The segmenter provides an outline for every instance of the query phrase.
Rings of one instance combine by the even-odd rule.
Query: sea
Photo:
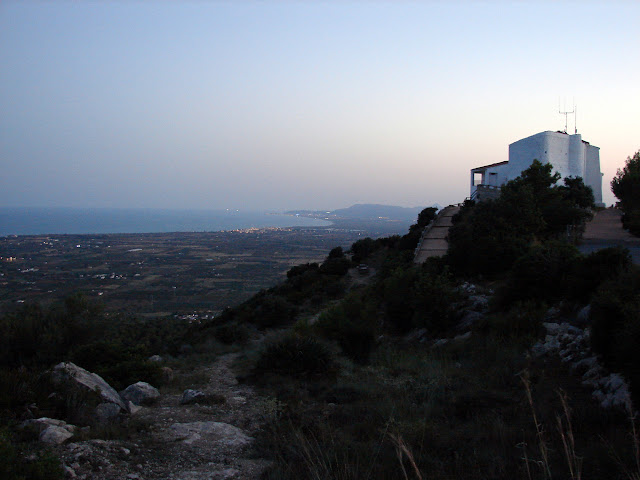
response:
[[[225,231],[254,228],[283,227],[314,227],[329,226],[330,222],[318,219],[267,212],[232,210],[189,210],[143,209],[77,208],[20,208],[0,207],[0,236],[17,235],[63,234],[146,233],[179,232],[204,232]]]

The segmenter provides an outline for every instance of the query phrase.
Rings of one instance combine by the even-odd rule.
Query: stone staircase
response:
[[[460,210],[460,206],[456,205],[451,205],[442,209],[437,216],[424,230],[421,238],[415,252],[414,263],[421,263],[425,262],[427,258],[437,256],[442,256],[447,253],[448,245],[447,237],[449,229],[452,224],[452,217]]]

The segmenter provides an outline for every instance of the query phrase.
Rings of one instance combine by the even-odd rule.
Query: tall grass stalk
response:
[[[581,480],[582,466],[582,461],[583,459],[576,454],[575,445],[575,441],[571,421],[570,411],[567,400],[567,396],[563,391],[559,391],[558,393],[563,409],[565,420],[564,424],[561,415],[556,416],[557,424],[564,448],[565,458],[567,462],[572,480]]]
[[[527,399],[530,406],[535,426],[538,445],[542,460],[538,462],[543,470],[545,478],[552,479],[549,458],[549,452],[547,442],[545,438],[544,427],[538,420],[533,401],[531,389],[531,385],[528,371],[525,371],[520,377],[525,389],[527,395]]]
[[[615,449],[610,443],[603,439],[608,446],[610,455],[618,465],[628,480],[640,480],[640,440],[636,423],[637,412],[634,412],[630,398],[627,398],[626,405],[626,409],[629,416],[630,430],[630,434],[632,443],[635,468],[631,469],[628,467]]]
[[[403,462],[403,458],[405,455],[413,469],[415,475],[418,480],[423,480],[421,473],[416,463],[412,453],[404,441],[401,435],[397,434],[389,433],[389,436],[396,450],[396,454],[398,458],[405,480],[409,480],[409,478]]]

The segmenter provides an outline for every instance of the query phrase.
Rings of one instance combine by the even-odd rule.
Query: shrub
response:
[[[0,477],[4,480],[55,480],[64,478],[64,473],[60,461],[57,457],[47,450],[41,450],[36,454],[28,455],[18,446],[12,442],[9,434],[5,428],[0,429]]]
[[[357,241],[353,243],[350,249],[352,256],[352,260],[354,264],[360,264],[365,260],[376,250],[377,246],[376,242],[368,237]]]
[[[305,263],[307,264],[302,264],[295,266],[288,270],[287,274],[287,278],[290,279],[300,276],[308,272],[318,272],[319,268],[318,263]]]
[[[216,328],[214,334],[215,338],[226,345],[230,345],[236,343],[245,345],[249,338],[249,332],[246,326],[238,323],[226,323]]]
[[[356,362],[361,363],[366,363],[375,344],[376,325],[377,321],[376,311],[372,302],[368,302],[357,294],[350,294],[341,303],[323,313],[316,324],[317,328],[325,338],[337,341],[344,354]]]
[[[619,246],[599,250],[588,255],[582,258],[570,279],[569,290],[569,296],[574,299],[586,302],[596,290],[599,285],[606,281],[614,278],[628,271],[632,264],[630,253],[627,249]]]
[[[569,278],[580,261],[580,255],[576,248],[570,244],[559,242],[550,242],[532,248],[515,262],[509,277],[504,294],[507,301],[530,299],[550,302],[563,298],[568,289]]]
[[[352,265],[351,261],[343,256],[344,257],[331,257],[327,258],[320,267],[320,272],[324,274],[331,275],[336,275],[341,276],[346,274]]]
[[[411,296],[414,284],[418,276],[418,271],[414,268],[407,269],[397,268],[394,273],[383,281],[380,296],[383,305],[385,317],[385,323],[395,330],[402,332],[408,332],[413,326],[413,322],[415,310]]]
[[[640,342],[640,272],[635,269],[613,280],[606,282],[599,288],[592,301],[590,315],[592,329],[591,336],[591,341],[593,349],[600,354],[605,362],[612,370],[621,372],[630,381],[634,402],[640,401],[640,350],[638,346]]]
[[[102,341],[81,346],[74,351],[71,357],[72,361],[81,367],[100,376],[117,390],[122,389],[133,383],[144,381],[156,386],[162,383],[162,369],[157,363],[148,361],[145,356],[146,352],[124,347],[122,344],[112,342]]]
[[[285,299],[279,296],[271,294],[265,294],[255,297],[255,301],[251,302],[252,310],[248,312],[249,316],[249,321],[262,329],[276,327],[288,324],[292,322],[296,313],[296,308]]]
[[[515,302],[507,312],[501,312],[484,318],[478,325],[478,330],[498,338],[512,340],[520,340],[527,345],[532,340],[539,337],[543,330],[542,325],[547,309],[546,304],[531,300]]]
[[[336,365],[328,347],[313,337],[290,334],[269,343],[261,353],[254,367],[255,373],[273,373],[297,377],[312,375],[322,376],[334,373],[336,369]]]
[[[423,268],[417,277],[411,292],[414,299],[414,312],[412,318],[412,325],[419,328],[424,327],[432,334],[442,333],[451,326],[454,313],[452,305],[458,300],[459,294],[455,288],[448,272],[436,273],[433,268]],[[425,265],[425,267],[433,266],[435,268],[439,267],[435,261]]]

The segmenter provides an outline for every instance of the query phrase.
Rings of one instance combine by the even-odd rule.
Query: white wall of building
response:
[[[562,180],[566,177],[582,177],[584,182],[593,189],[596,204],[602,204],[602,175],[600,169],[599,148],[583,141],[580,134],[571,135],[559,132],[545,131],[517,141],[509,145],[509,159],[508,163],[489,167],[485,169],[485,183],[491,185],[501,185],[519,176],[523,170],[527,169],[535,158],[544,164],[549,163],[553,164],[553,171],[560,173]],[[474,189],[472,185],[472,194]]]

